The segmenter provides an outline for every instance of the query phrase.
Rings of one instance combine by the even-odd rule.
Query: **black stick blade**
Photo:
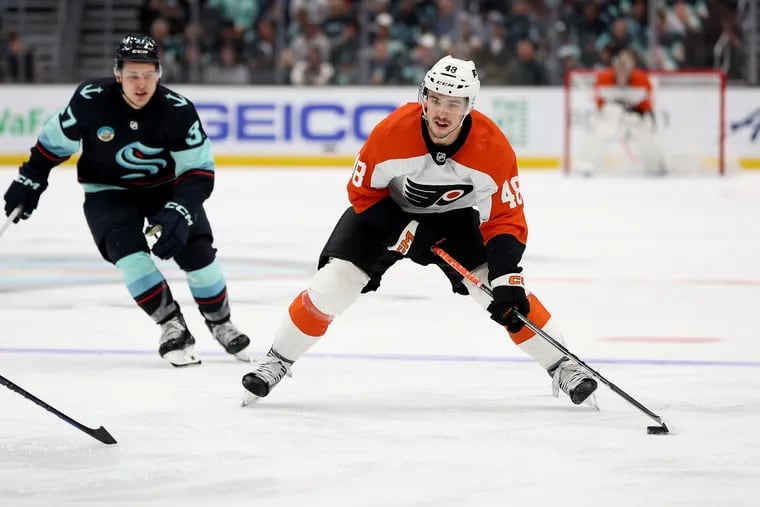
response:
[[[89,434],[94,438],[105,444],[116,444],[117,442],[115,438],[102,426],[87,432]]]
[[[659,426],[648,426],[647,429],[647,433],[651,435],[658,435],[669,434],[669,430],[665,423],[663,423]]]

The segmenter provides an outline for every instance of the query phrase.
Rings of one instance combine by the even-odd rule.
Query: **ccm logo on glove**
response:
[[[174,210],[178,212],[187,222],[188,226],[193,226],[193,222],[190,211],[184,206],[174,201],[170,201],[165,204],[165,208]]]
[[[20,174],[19,174],[16,179],[16,180],[24,186],[29,187],[34,190],[39,190],[41,185],[37,182]]]

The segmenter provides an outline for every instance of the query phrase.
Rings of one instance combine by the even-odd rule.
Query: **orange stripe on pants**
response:
[[[322,312],[315,307],[308,294],[308,291],[304,290],[296,297],[289,307],[289,314],[296,327],[308,336],[317,337],[324,335],[333,317]]]
[[[531,293],[528,296],[530,306],[530,310],[526,317],[539,328],[543,328],[549,320],[551,315],[548,311],[538,299],[538,298]],[[518,333],[509,333],[513,342],[518,345],[528,340],[536,334],[525,325]]]

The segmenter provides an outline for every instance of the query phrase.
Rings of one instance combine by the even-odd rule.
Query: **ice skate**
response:
[[[292,376],[291,370],[292,362],[279,355],[273,348],[266,355],[255,362],[253,371],[245,375],[242,380],[242,384],[246,390],[245,397],[241,405],[245,406],[255,401],[260,398],[267,396],[273,387],[279,383],[285,375]]]
[[[229,320],[217,323],[206,321],[207,326],[219,344],[224,348],[227,353],[232,355],[239,360],[247,362],[251,361],[250,352],[250,340],[248,336],[239,331],[233,323]]]
[[[594,393],[597,387],[597,382],[582,368],[579,365],[565,357],[547,371],[553,377],[552,388],[554,397],[558,397],[560,390],[567,394],[575,405],[579,405],[585,403],[599,410]]]
[[[195,339],[189,331],[181,314],[178,314],[161,324],[161,333],[159,352],[160,356],[168,361],[175,367],[182,367],[191,365],[200,364],[201,360],[194,347]]]

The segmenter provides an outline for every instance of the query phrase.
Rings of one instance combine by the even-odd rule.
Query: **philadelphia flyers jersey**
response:
[[[498,235],[509,234],[524,245],[527,239],[527,230],[519,184],[515,152],[505,136],[496,124],[480,112],[473,110],[465,120],[459,139],[451,147],[438,147],[431,142],[422,118],[422,106],[418,103],[409,103],[398,108],[379,123],[373,130],[358,154],[351,178],[347,185],[350,202],[357,213],[361,213],[380,201],[389,196],[405,211],[418,214],[440,213],[460,208],[475,207],[480,214],[482,234],[485,242]]]
[[[606,102],[613,102],[621,104],[627,109],[641,113],[650,113],[652,109],[652,86],[647,72],[640,69],[633,69],[627,84],[619,85],[616,81],[614,69],[610,68],[598,73],[596,79],[594,87],[596,104],[600,110]]]
[[[200,194],[209,194],[213,185],[214,163],[211,146],[192,102],[181,95],[159,84],[153,98],[142,108],[137,110],[130,107],[121,95],[121,85],[111,78],[81,82],[66,107],[46,123],[36,145],[32,150],[32,162],[52,167],[79,151],[81,142],[82,152],[77,164],[77,176],[87,192],[108,189],[146,188],[171,183],[178,179],[197,179],[192,186],[203,187]]]

